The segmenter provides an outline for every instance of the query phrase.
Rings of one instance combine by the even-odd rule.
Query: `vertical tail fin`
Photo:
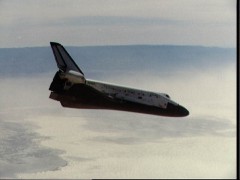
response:
[[[55,57],[56,62],[59,69],[64,72],[69,72],[71,70],[81,73],[84,77],[84,74],[74,61],[72,58],[61,44],[54,42],[50,42],[51,47],[53,51],[53,53]]]

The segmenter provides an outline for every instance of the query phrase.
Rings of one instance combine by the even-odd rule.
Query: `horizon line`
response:
[[[225,46],[227,47],[221,46],[214,46],[191,44],[193,45],[189,44],[109,44],[103,45],[105,44],[99,45],[74,45],[62,44],[64,47],[73,48],[90,47],[116,47],[133,46],[170,46],[187,47],[194,47],[211,48],[215,48],[232,49],[236,49],[236,47],[231,47]],[[48,46],[32,46],[8,47],[0,47],[0,49],[13,49],[30,48],[41,48],[50,47],[50,45]],[[49,42],[50,44],[50,41]]]

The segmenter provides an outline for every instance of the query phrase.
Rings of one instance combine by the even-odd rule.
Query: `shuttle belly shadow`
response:
[[[159,107],[151,106],[129,101],[116,99],[114,98],[110,98],[101,94],[94,89],[83,84],[77,84],[79,85],[75,85],[66,92],[57,93],[55,92],[51,92],[50,97],[52,99],[59,101],[63,107],[75,108],[84,109],[101,109],[116,110],[132,112],[148,114],[155,115],[167,116],[176,117],[181,117],[189,115],[189,112],[184,107],[170,103],[169,102],[166,109],[164,109]]]

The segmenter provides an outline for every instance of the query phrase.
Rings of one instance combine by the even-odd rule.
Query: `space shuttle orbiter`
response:
[[[59,101],[63,107],[86,109],[100,109],[117,110],[141,113],[164,116],[181,117],[189,115],[189,113],[187,109],[175,102],[170,99],[169,95],[162,93],[151,92],[132,88],[105,83],[86,79],[84,74],[61,44],[54,42],[50,42],[57,65],[59,69],[56,73],[50,86],[49,90],[51,91],[50,98]]]

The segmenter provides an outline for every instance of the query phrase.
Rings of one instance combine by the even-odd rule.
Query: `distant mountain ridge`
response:
[[[199,46],[185,46],[163,45],[121,45],[119,46],[97,46],[75,47],[67,46],[66,49],[86,75],[91,73],[94,77],[102,73],[107,73],[109,74],[114,73],[118,74],[131,72],[148,71],[159,73],[173,70],[193,68],[214,68],[217,66],[224,66],[230,63],[236,63],[236,49],[232,48],[205,47]],[[46,73],[55,71],[57,70],[51,48],[50,47],[9,48],[0,48],[0,76],[16,76]]]

